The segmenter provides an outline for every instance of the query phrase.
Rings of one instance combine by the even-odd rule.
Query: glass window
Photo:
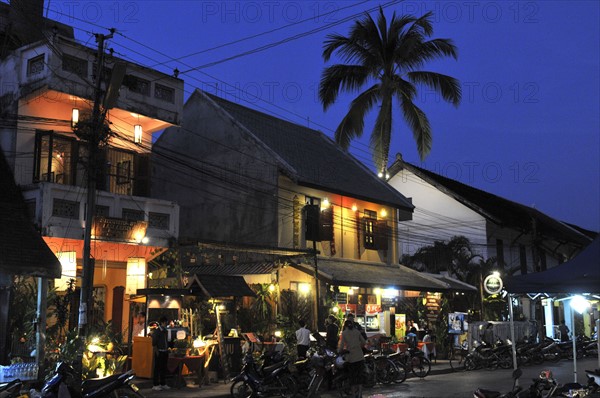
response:
[[[132,209],[124,208],[122,210],[122,218],[126,220],[135,221],[144,221],[144,212],[145,211]]]
[[[55,134],[51,132],[38,132],[36,136],[35,163],[34,175],[33,177],[34,181],[43,181],[56,183],[60,184],[71,185],[74,179],[73,177],[74,171],[72,166],[76,163],[73,158],[74,148],[74,140],[66,137]]]
[[[85,78],[88,76],[88,60],[78,58],[67,54],[63,54],[62,65],[62,70],[66,71]]]
[[[174,94],[175,92],[173,88],[169,87],[156,83],[155,85],[155,89],[154,94],[155,98],[171,103],[174,103]]]
[[[168,230],[170,222],[170,214],[161,213],[149,212],[148,221],[148,227],[164,230]]]
[[[27,76],[30,76],[41,73],[44,69],[45,54],[42,54],[28,60],[27,71]]]
[[[136,76],[131,75],[127,75],[123,84],[124,86],[128,87],[131,92],[137,93],[148,96],[150,95],[150,81],[141,78]]]

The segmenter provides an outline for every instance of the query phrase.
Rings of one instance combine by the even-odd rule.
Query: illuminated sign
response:
[[[147,226],[147,221],[138,221],[115,218],[96,216],[93,220],[92,230],[91,234],[93,239],[97,239],[115,241],[119,241],[135,243],[141,243],[146,234]]]
[[[488,276],[484,279],[483,284],[484,289],[488,294],[493,295],[497,294],[501,292],[503,287],[503,282],[501,278],[497,275],[493,274]]]

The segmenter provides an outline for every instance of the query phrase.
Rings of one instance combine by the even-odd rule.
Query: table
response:
[[[431,342],[418,342],[418,349],[419,349],[424,352],[425,356],[427,359],[431,359],[431,357],[436,357],[436,350],[435,343]]]
[[[183,379],[183,367],[185,366],[190,373],[195,373],[198,381],[198,385],[201,386],[202,375],[201,371],[203,367],[204,361],[204,356],[187,356],[181,357],[169,356],[167,364],[167,370],[171,373],[176,373],[176,383],[175,387],[178,388],[185,386],[185,383]]]

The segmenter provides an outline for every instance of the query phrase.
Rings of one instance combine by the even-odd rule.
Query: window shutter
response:
[[[150,154],[136,154],[134,158],[134,187],[133,191],[136,196],[150,196]]]
[[[321,241],[333,241],[333,236],[334,231],[333,224],[333,209],[334,208],[330,207],[320,212],[320,222],[319,237]]]
[[[319,236],[319,226],[320,210],[319,206],[315,205],[307,205],[304,207],[305,219],[305,240],[316,241],[320,241]]]
[[[375,222],[374,239],[374,248],[377,250],[388,250],[389,233],[389,229],[385,220],[380,220]]]

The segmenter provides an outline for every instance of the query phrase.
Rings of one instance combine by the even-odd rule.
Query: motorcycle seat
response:
[[[283,362],[279,362],[265,367],[262,369],[262,372],[265,376],[282,367],[284,364]]]
[[[482,388],[475,390],[475,396],[479,398],[496,398],[501,396],[503,394],[500,392],[491,390],[481,389]]]
[[[92,379],[85,380],[82,384],[82,390],[85,392],[98,389],[101,386],[117,381],[121,376],[121,374],[115,374],[110,376],[102,378]]]

